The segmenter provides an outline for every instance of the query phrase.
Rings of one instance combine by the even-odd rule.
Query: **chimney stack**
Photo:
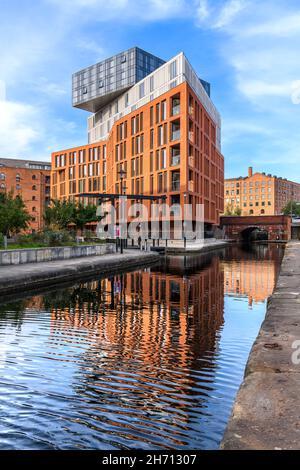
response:
[[[248,177],[252,177],[253,175],[253,169],[254,168],[250,167],[248,169]]]

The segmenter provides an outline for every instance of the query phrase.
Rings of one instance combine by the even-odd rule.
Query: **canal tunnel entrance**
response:
[[[261,228],[256,226],[252,226],[254,227],[248,227],[241,232],[241,237],[243,241],[251,242],[252,241],[262,240],[267,241],[268,239],[268,234],[267,230]]]

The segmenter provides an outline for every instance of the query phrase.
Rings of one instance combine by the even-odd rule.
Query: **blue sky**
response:
[[[226,177],[246,174],[248,165],[252,165],[258,171],[264,171],[300,181],[300,134],[299,129],[300,119],[300,5],[298,0],[145,0],[38,0],[1,0],[0,39],[0,156],[48,160],[52,151],[86,143],[87,139],[86,124],[87,113],[71,107],[71,73],[127,48],[137,45],[167,60],[180,51],[184,51],[198,74],[212,84],[212,97],[222,116],[222,149],[225,159]]]

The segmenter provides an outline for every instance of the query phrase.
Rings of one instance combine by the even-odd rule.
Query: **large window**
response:
[[[171,108],[172,106],[171,112],[172,116],[176,116],[176,115],[180,114],[180,97],[178,96],[174,97],[173,97],[171,101]]]
[[[171,147],[171,166],[179,165],[180,163],[180,145],[176,145],[176,146]]]
[[[179,120],[171,123],[171,139],[172,141],[179,140],[180,138],[180,122]]]
[[[174,191],[180,191],[180,172],[178,171],[174,171],[172,172],[171,183],[171,190]]]
[[[170,80],[174,79],[177,75],[177,63],[175,59],[173,62],[172,61],[169,67],[170,79]]]

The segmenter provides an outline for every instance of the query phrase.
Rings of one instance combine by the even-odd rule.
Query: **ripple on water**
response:
[[[210,449],[218,447],[238,388],[242,380],[246,360],[265,313],[265,301],[273,287],[279,262],[273,253],[266,252],[266,259],[240,252],[232,263],[232,248],[227,260],[211,255],[205,261],[193,259],[193,266],[186,275],[186,267],[182,269],[180,258],[170,260],[171,265],[135,272],[74,286],[0,307],[0,449]],[[266,273],[261,279],[259,293],[250,291],[251,272]],[[243,270],[242,257],[247,261]]]

